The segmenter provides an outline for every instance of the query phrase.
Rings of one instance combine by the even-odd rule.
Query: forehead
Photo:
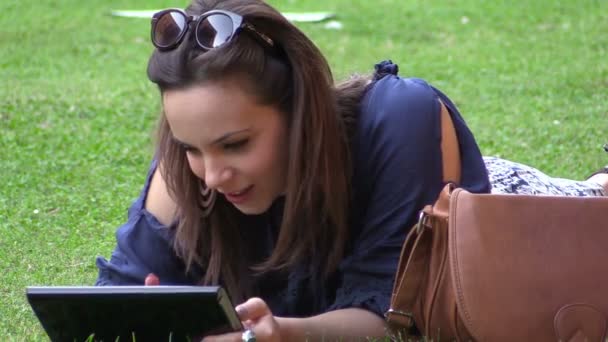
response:
[[[163,93],[163,105],[165,114],[174,136],[182,141],[199,144],[201,141],[212,140],[219,136],[235,131],[254,128],[261,129],[269,125],[269,120],[280,114],[273,107],[257,103],[254,97],[235,85],[221,83],[196,86],[183,89],[167,91]]]
[[[255,102],[253,98],[235,86],[220,84],[208,84],[167,91],[163,92],[163,105],[167,115],[175,118],[189,116],[189,115],[202,116],[209,113],[228,114],[233,114],[240,111],[236,110],[254,106]]]

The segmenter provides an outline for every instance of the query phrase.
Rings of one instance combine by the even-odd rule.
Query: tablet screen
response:
[[[100,287],[27,287],[27,298],[39,320],[52,341],[117,341],[163,341],[181,341],[196,340],[205,335],[240,330],[242,325],[226,292],[220,287],[182,286],[108,286]]]

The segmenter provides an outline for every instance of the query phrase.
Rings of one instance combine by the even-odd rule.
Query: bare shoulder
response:
[[[152,177],[148,193],[145,202],[145,206],[146,210],[156,217],[157,220],[164,225],[170,225],[175,220],[176,208],[176,204],[169,194],[166,183],[158,167],[157,167]]]

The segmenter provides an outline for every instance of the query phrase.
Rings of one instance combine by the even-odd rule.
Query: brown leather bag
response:
[[[608,198],[473,194],[449,184],[443,190],[435,204],[424,207],[419,222],[409,233],[404,244],[394,286],[391,307],[385,314],[391,330],[406,341],[416,326],[418,335],[438,341],[453,340],[474,341],[603,341],[607,338],[608,321]]]

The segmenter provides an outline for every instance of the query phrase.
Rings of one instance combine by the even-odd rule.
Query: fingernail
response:
[[[239,317],[242,318],[246,317],[247,313],[247,309],[244,306],[240,305],[235,308],[235,309]]]

